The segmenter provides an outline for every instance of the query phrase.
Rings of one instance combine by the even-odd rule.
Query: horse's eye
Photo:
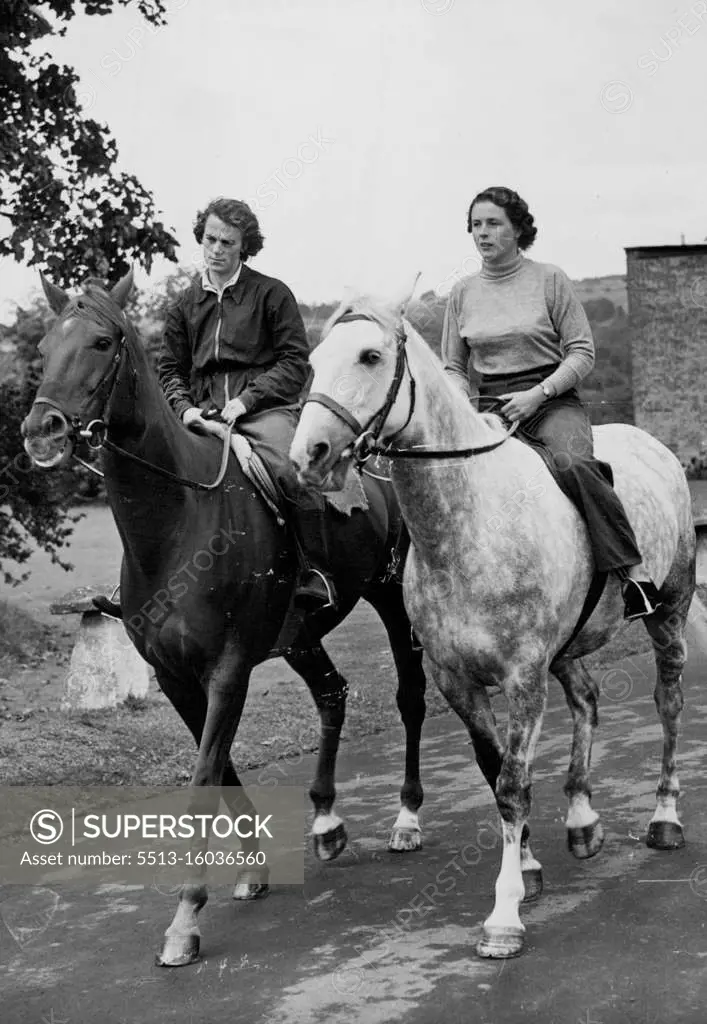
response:
[[[96,339],[94,343],[94,347],[100,351],[106,351],[112,347],[113,343],[113,339],[107,336],[103,336]]]
[[[360,354],[360,362],[366,365],[373,365],[379,362],[381,358],[381,353],[377,350],[366,350]]]

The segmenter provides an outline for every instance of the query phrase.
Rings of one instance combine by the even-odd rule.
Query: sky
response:
[[[81,74],[81,99],[90,116],[109,126],[119,146],[120,167],[139,176],[181,243],[180,262],[197,267],[200,251],[190,231],[195,212],[218,194],[247,200],[257,213],[267,243],[251,266],[286,282],[301,301],[331,301],[351,287],[389,296],[405,291],[420,271],[419,289],[445,292],[460,275],[480,266],[465,221],[472,196],[491,184],[507,184],[526,198],[540,231],[530,257],[559,265],[573,278],[625,273],[624,246],[704,242],[707,232],[707,138],[701,113],[707,76],[707,0],[591,0],[257,0],[168,0],[168,25],[157,30],[142,20],[134,4],[107,17],[77,17],[51,51]],[[22,302],[36,286],[36,270],[2,260],[0,297]],[[147,288],[171,269],[163,261],[137,283]]]

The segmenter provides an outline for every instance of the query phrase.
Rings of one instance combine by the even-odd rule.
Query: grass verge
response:
[[[158,785],[171,785],[187,783],[194,765],[195,745],[184,724],[153,682],[147,700],[132,700],[110,710],[75,712],[61,708],[62,683],[73,642],[72,630],[51,629],[3,602],[0,608],[0,777],[4,784]],[[303,680],[274,677],[269,684],[252,687],[232,752],[238,770],[264,766],[286,757],[294,765],[305,752],[316,750],[318,739],[318,715]],[[402,742],[404,735],[395,702],[395,679],[388,645],[352,629],[347,640],[338,642],[334,661],[351,681],[342,743],[394,729],[387,741]],[[617,660],[649,649],[648,638],[640,624],[625,627],[606,648],[586,660],[589,669],[596,673]],[[428,717],[453,713],[432,683],[428,690]]]

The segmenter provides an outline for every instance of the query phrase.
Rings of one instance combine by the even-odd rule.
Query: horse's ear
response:
[[[54,313],[60,314],[69,302],[70,299],[67,293],[50,282],[40,270],[40,278],[43,290],[49,305]]]
[[[405,286],[396,297],[392,300],[391,305],[393,311],[396,316],[402,316],[413,298],[422,272],[418,271],[415,275],[413,280],[407,282]]]
[[[124,309],[133,287],[133,267],[123,276],[111,290],[111,295],[121,309]]]

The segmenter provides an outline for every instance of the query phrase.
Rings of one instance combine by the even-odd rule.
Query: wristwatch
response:
[[[539,386],[547,399],[554,397],[554,391],[550,385],[549,386],[545,380],[539,384]]]

